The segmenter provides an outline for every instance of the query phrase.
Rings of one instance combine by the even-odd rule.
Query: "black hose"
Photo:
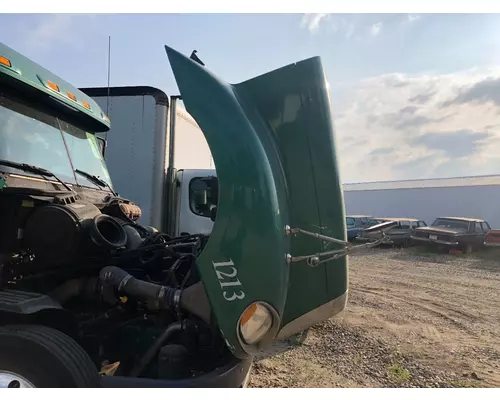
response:
[[[181,291],[177,289],[141,280],[134,277],[124,270],[115,266],[109,266],[101,269],[99,276],[101,283],[112,286],[116,290],[127,294],[131,296],[140,298],[146,300],[153,300],[158,307],[164,309],[171,309],[178,308],[181,295]]]
[[[188,235],[179,237],[165,242],[166,245],[172,245],[172,244],[186,241],[190,239],[197,239],[203,236],[204,235],[198,234],[194,234],[192,235]],[[189,242],[192,243],[192,242],[193,241]]]
[[[147,366],[158,353],[163,344],[171,336],[175,333],[182,331],[186,326],[186,321],[179,321],[173,323],[168,326],[165,330],[155,341],[145,354],[141,358],[137,364],[130,373],[130,377],[137,377]]]

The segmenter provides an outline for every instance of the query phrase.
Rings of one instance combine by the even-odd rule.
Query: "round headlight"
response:
[[[269,309],[264,305],[257,302],[250,304],[242,314],[240,318],[240,331],[241,337],[246,344],[251,345],[258,342],[268,333],[272,326],[273,322],[273,318]]]

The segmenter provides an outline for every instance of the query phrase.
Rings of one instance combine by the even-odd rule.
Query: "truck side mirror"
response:
[[[99,148],[99,150],[102,156],[104,157],[105,154],[106,142],[103,138],[96,136],[95,137],[95,138]]]
[[[210,188],[211,196],[211,203],[215,205],[219,204],[218,203],[218,196],[219,192],[218,179],[216,176],[209,176],[207,177],[201,178],[201,181],[205,182],[208,187]]]
[[[210,218],[212,222],[215,222],[216,217],[217,213],[217,206],[213,207],[210,211]]]

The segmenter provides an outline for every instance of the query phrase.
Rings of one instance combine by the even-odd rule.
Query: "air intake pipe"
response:
[[[102,285],[106,286],[110,286],[120,293],[147,301],[157,309],[164,310],[178,310],[183,309],[197,316],[207,323],[210,323],[211,310],[207,296],[202,283],[200,282],[182,290],[156,284],[138,279],[134,277],[124,270],[115,266],[107,266],[100,271],[99,278]]]

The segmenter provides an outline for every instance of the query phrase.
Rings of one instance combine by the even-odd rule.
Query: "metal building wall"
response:
[[[482,218],[488,221],[493,228],[500,228],[500,185],[484,185],[482,186],[429,187],[371,190],[352,190],[344,189],[345,210],[347,214],[362,214],[383,217],[410,217],[422,219],[430,225],[437,216],[453,216]]]

